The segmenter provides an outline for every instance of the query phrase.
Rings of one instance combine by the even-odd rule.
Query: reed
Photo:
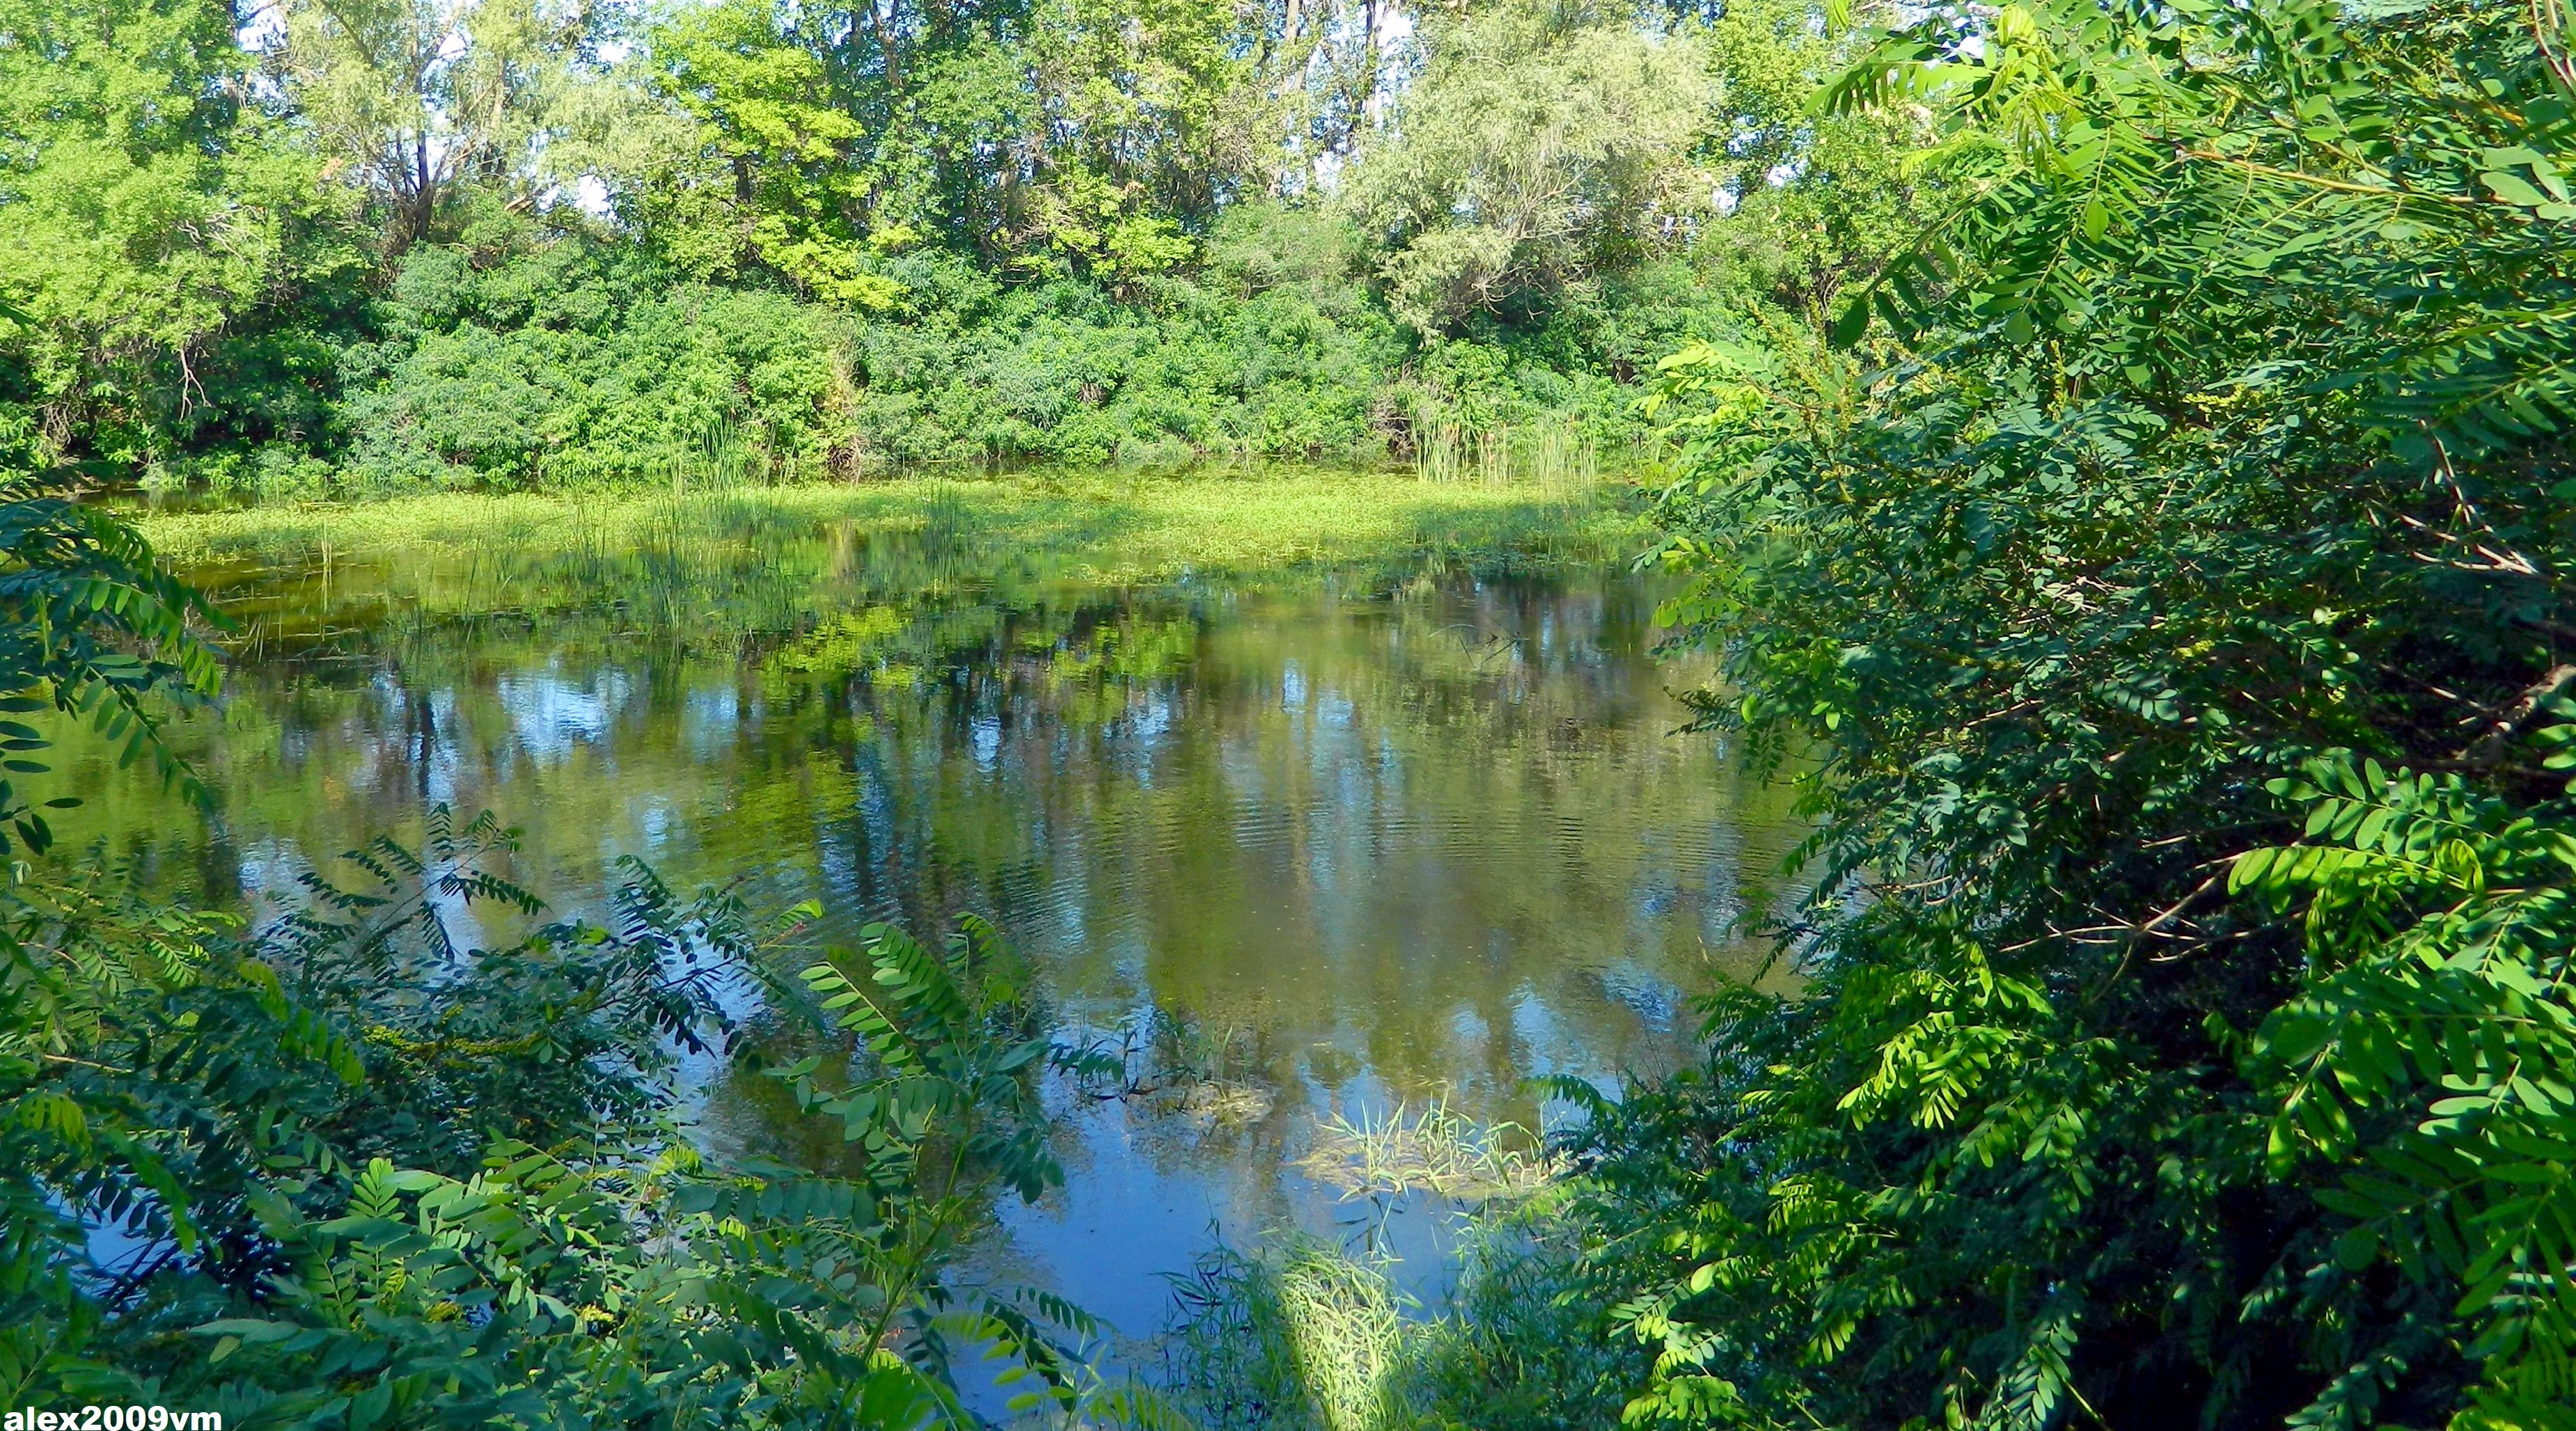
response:
[[[1559,1163],[1541,1150],[1538,1139],[1515,1123],[1481,1124],[1454,1111],[1445,1096],[1417,1109],[1401,1104],[1383,1116],[1362,1115],[1357,1121],[1334,1114],[1319,1122],[1311,1148],[1295,1165],[1319,1181],[1339,1189],[1345,1199],[1376,1195],[1399,1196],[1423,1190],[1459,1202],[1480,1202],[1533,1196],[1560,1172]]]
[[[1220,1248],[1199,1259],[1189,1274],[1174,1281],[1176,1316],[1165,1348],[1168,1379],[1179,1400],[1209,1428],[1263,1428],[1267,1431],[1390,1431],[1418,1424],[1400,1389],[1406,1332],[1401,1303],[1384,1265],[1354,1261],[1311,1239],[1299,1238],[1263,1256]]]
[[[1523,460],[1523,469],[1536,483],[1553,490],[1586,488],[1600,481],[1601,465],[1599,448],[1588,434],[1566,425],[1550,425],[1533,433]]]
[[[1507,426],[1470,430],[1448,423],[1425,428],[1417,438],[1414,462],[1416,480],[1435,483],[1473,483],[1493,487],[1530,486],[1552,493],[1571,493],[1599,484],[1604,466],[1599,445],[1587,432],[1561,421],[1524,429]]]
[[[1415,448],[1415,467],[1417,479],[1426,482],[1450,483],[1461,480],[1466,471],[1466,443],[1459,428],[1452,423],[1427,428],[1418,437]]]
[[[1261,1251],[1215,1248],[1174,1281],[1173,1315],[1164,1342],[1164,1385],[1206,1431],[1540,1431],[1619,1426],[1626,1398],[1646,1373],[1651,1353],[1610,1330],[1603,1288],[1585,1269],[1581,1253],[1595,1232],[1557,1184],[1535,1197],[1460,1220],[1451,1254],[1455,1283],[1436,1315],[1426,1315],[1398,1289],[1399,1262],[1377,1255],[1349,1256],[1310,1237],[1292,1237]]]

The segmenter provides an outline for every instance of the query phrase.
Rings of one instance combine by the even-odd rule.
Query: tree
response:
[[[307,285],[326,288],[351,266],[340,207],[314,182],[319,163],[293,146],[255,99],[227,6],[192,0],[10,0],[0,15],[0,245],[9,254],[0,282],[0,449],[22,464],[93,454],[131,462],[159,462],[204,429],[266,433],[312,420],[303,386],[315,357],[278,325],[288,297]]]
[[[1696,158],[1718,211],[1695,234],[1699,262],[1735,297],[1772,305],[1811,324],[1831,310],[1847,284],[1867,281],[1952,202],[1947,157],[1928,109],[1894,105],[1820,113],[1813,101],[1821,88],[1857,59],[1873,32],[1862,26],[1887,23],[1892,12],[1867,3],[1834,10],[1799,0],[1735,0],[1710,19],[1683,22],[1700,37],[1716,90],[1717,120],[1704,128]]]
[[[550,119],[592,37],[590,9],[550,0],[288,0],[276,11],[282,24],[265,51],[268,69],[339,174],[368,194],[386,218],[384,253],[391,258],[429,235],[466,185],[487,186],[524,205],[535,198],[535,178]]]
[[[1515,298],[1538,296],[1631,250],[1677,241],[1683,216],[1701,205],[1680,188],[1688,147],[1707,121],[1712,91],[1692,42],[1645,35],[1623,14],[1515,2],[1470,14],[1427,35],[1429,62],[1395,104],[1392,135],[1371,145],[1349,177],[1347,202],[1388,249],[1379,269],[1396,315],[1425,332],[1444,331],[1470,313],[1494,311]]]
[[[1270,128],[1282,143],[1271,161],[1271,187],[1284,198],[1305,195],[1352,157],[1383,120],[1391,70],[1401,69],[1408,48],[1391,37],[1400,27],[1409,30],[1415,19],[1397,5],[1376,0],[1283,0],[1259,8],[1252,62],[1257,82],[1271,103]]]
[[[1249,165],[1247,117],[1239,108],[1249,78],[1237,58],[1236,16],[1225,8],[1180,0],[1123,0],[1098,6],[1050,0],[1033,8],[1025,62],[1034,94],[1019,232],[1023,243],[1041,243],[1106,276],[1130,276],[1172,267],[1192,252],[1183,229],[1204,227]]]
[[[899,224],[870,229],[871,161],[877,138],[857,115],[846,66],[823,35],[808,33],[808,25],[830,25],[829,17],[782,10],[764,0],[735,1],[680,11],[655,29],[651,38],[651,86],[685,112],[692,128],[686,145],[660,157],[663,165],[644,191],[644,215],[664,250],[695,276],[728,277],[747,265],[766,265],[810,292],[840,302],[884,307],[898,291],[891,281],[869,271],[867,237],[895,247],[911,235]]]

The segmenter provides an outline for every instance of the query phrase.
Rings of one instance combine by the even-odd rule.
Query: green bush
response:
[[[601,237],[522,235],[499,257],[438,244],[414,247],[378,314],[386,336],[345,350],[338,491],[365,495],[444,486],[507,487],[655,475],[699,452],[718,434],[752,452],[766,476],[849,476],[920,463],[1042,458],[1081,464],[1188,461],[1207,456],[1383,457],[1418,427],[1494,428],[1573,423],[1629,435],[1628,396],[1570,329],[1544,345],[1515,338],[1434,340],[1420,350],[1342,274],[1328,221],[1292,210],[1256,209],[1230,218],[1216,262],[1200,275],[1140,279],[1126,296],[1072,277],[1005,287],[951,255],[907,254],[884,265],[908,295],[895,311],[852,315],[779,292],[684,283]],[[296,471],[247,485],[284,492],[309,486]]]
[[[848,427],[847,320],[782,294],[679,283],[608,241],[560,235],[478,268],[470,253],[429,244],[413,248],[378,316],[388,336],[349,348],[342,361],[343,489],[362,494],[456,485],[503,487],[659,474],[722,435],[754,447],[778,475],[818,475],[833,469]]]
[[[2575,813],[2565,783],[2571,389],[2569,194],[2576,93],[2552,29],[2503,4],[2357,9],[2310,1],[2110,9],[2082,1],[2005,10],[1991,23],[1938,13],[1888,42],[1828,97],[1847,110],[1937,106],[1953,126],[1948,155],[1980,193],[1822,333],[1699,346],[1671,360],[1665,396],[1693,443],[1662,506],[1672,559],[1695,583],[1673,611],[1725,664],[1702,710],[1771,754],[1800,753],[1817,887],[1773,926],[1804,987],[1718,998],[1704,1067],[1596,1110],[1584,1182],[1630,1332],[1659,1355],[1632,1417],[1759,1426],[2566,1427],[2576,1385],[2576,1045],[2566,908]]]

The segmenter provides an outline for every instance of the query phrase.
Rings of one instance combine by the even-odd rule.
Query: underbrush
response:
[[[1339,251],[1283,259],[1269,238],[1229,245],[1201,271],[1125,286],[1064,275],[1005,283],[957,255],[918,251],[889,261],[908,299],[895,311],[818,301],[785,288],[695,280],[617,242],[498,214],[465,243],[423,243],[406,252],[382,293],[315,338],[331,361],[289,420],[251,406],[198,424],[144,464],[149,484],[259,500],[376,499],[439,491],[546,490],[653,479],[677,467],[727,464],[761,481],[850,480],[951,465],[1040,461],[1087,468],[1269,459],[1361,463],[1422,461],[1434,471],[1571,471],[1647,437],[1634,375],[1657,353],[1632,314],[1558,313],[1439,337],[1397,323]],[[1656,335],[1721,331],[1721,307],[1669,272],[1631,294],[1653,311],[1644,325]]]

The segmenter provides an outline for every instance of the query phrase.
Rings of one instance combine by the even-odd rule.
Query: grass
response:
[[[1613,1328],[1603,1290],[1581,1260],[1598,1226],[1568,1209],[1558,1182],[1534,1196],[1466,1218],[1457,1229],[1455,1288],[1430,1316],[1398,1292],[1395,1263],[1381,1254],[1351,1255],[1308,1237],[1289,1237],[1251,1250],[1222,1245],[1200,1256],[1187,1275],[1175,1277],[1162,1383],[1207,1431],[1542,1431],[1619,1426],[1628,1393],[1644,1381],[1651,1354]]]
[[[1346,1198],[1427,1191],[1463,1204],[1524,1198],[1541,1191],[1559,1171],[1554,1161],[1536,1147],[1537,1140],[1513,1124],[1482,1125],[1451,1110],[1444,1099],[1416,1110],[1401,1105],[1385,1117],[1365,1117],[1357,1123],[1334,1114],[1318,1123],[1312,1145],[1296,1165],[1318,1181],[1340,1189]]]
[[[1175,1321],[1166,1347],[1171,1388],[1202,1425],[1220,1431],[1398,1431],[1416,1423],[1399,1385],[1407,1339],[1397,1293],[1384,1268],[1348,1259],[1316,1242],[1300,1239],[1258,1257],[1220,1248],[1201,1256],[1189,1275],[1174,1280]]]
[[[1243,571],[1369,559],[1400,551],[1598,561],[1634,552],[1646,538],[1643,521],[1624,484],[1596,481],[1517,484],[1426,482],[1403,473],[1275,468],[1250,475],[1032,474],[978,478],[914,477],[862,484],[740,488],[678,495],[667,488],[555,493],[437,493],[358,504],[265,505],[231,510],[145,514],[139,525],[166,557],[182,567],[248,561],[271,566],[402,554],[434,557],[497,550],[605,553],[648,549],[686,527],[852,522],[873,529],[934,531],[1003,548],[1075,553],[1099,580],[1149,579],[1188,569]]]
[[[1430,1190],[1454,1203],[1458,1279],[1451,1303],[1427,1318],[1397,1290],[1395,1261],[1380,1250],[1354,1256],[1301,1234],[1249,1250],[1219,1245],[1173,1281],[1173,1314],[1165,1344],[1167,1385],[1210,1431],[1424,1431],[1474,1425],[1480,1431],[1611,1423],[1601,1415],[1568,1422],[1568,1407],[1608,1412],[1591,1390],[1604,1383],[1597,1312],[1579,1282],[1561,1202],[1563,1169],[1513,1125],[1481,1125],[1440,1103],[1358,1123],[1326,1118],[1299,1167],[1352,1196]]]

